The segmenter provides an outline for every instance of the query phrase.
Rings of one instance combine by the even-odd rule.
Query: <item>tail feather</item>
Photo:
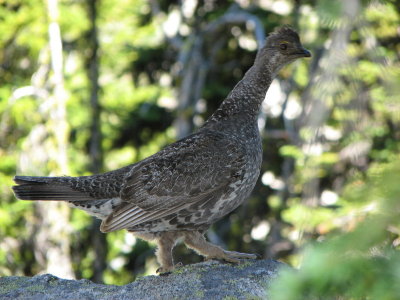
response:
[[[51,182],[49,181],[54,181],[60,178],[61,177],[49,177],[31,176],[15,176],[13,179],[15,183],[22,185],[23,184],[41,184]]]
[[[36,200],[69,201],[83,201],[94,200],[89,194],[72,188],[69,184],[65,177],[43,177],[21,176],[15,176],[14,180],[17,185],[12,187],[16,197],[22,200]]]

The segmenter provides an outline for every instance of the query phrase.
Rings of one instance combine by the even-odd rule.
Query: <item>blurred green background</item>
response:
[[[400,176],[400,1],[258,0],[217,1],[73,0],[0,0],[0,276],[17,275],[31,276],[45,271],[64,278],[85,278],[110,284],[125,284],[141,276],[154,273],[157,267],[154,255],[154,245],[139,240],[123,231],[103,235],[98,230],[99,223],[81,211],[71,210],[65,204],[16,201],[11,190],[13,175],[87,175],[115,169],[143,159],[201,126],[252,64],[258,47],[268,32],[284,23],[298,29],[303,43],[313,54],[313,58],[300,60],[281,71],[269,90],[259,118],[264,148],[264,159],[260,179],[248,202],[213,226],[208,233],[209,240],[231,250],[258,253],[265,258],[278,259],[300,269],[295,273],[286,273],[275,285],[275,299],[299,299],[319,296],[323,299],[400,299]],[[186,264],[201,261],[200,257],[180,245],[175,250],[175,259]]]

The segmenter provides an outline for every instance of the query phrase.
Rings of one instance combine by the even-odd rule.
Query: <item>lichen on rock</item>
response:
[[[268,299],[268,286],[272,278],[276,276],[279,268],[285,266],[283,263],[271,260],[256,260],[247,262],[242,265],[234,265],[211,261],[185,266],[166,276],[146,276],[139,280],[123,286],[96,284],[86,280],[69,280],[61,279],[49,274],[27,277],[10,276],[0,278],[0,299],[33,300],[68,299],[124,299],[128,300],[159,299],[249,299]]]

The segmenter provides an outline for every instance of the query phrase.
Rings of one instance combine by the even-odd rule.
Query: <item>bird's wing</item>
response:
[[[171,145],[133,167],[130,173],[126,176],[121,195],[123,202],[102,224],[102,231],[112,231],[124,228],[129,228],[144,222],[155,220],[174,213],[186,208],[195,203],[206,204],[218,200],[221,195],[226,192],[230,185],[244,176],[244,152],[243,145],[236,144],[224,134],[212,131],[203,132],[192,135]]]

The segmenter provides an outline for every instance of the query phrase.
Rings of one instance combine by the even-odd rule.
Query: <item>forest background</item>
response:
[[[58,203],[34,203],[16,200],[11,191],[13,175],[88,175],[115,169],[139,161],[201,126],[252,64],[258,47],[275,27],[288,24],[297,29],[305,46],[314,55],[310,60],[301,60],[283,69],[271,86],[259,117],[259,125],[263,140],[264,154],[260,179],[248,202],[214,225],[207,235],[211,241],[231,250],[259,253],[265,258],[278,259],[301,269],[296,275],[288,272],[276,284],[279,299],[300,299],[293,295],[340,295],[346,299],[379,295],[378,299],[395,299],[400,293],[400,217],[400,1],[258,0],[217,1],[109,0],[7,0],[0,2],[0,276],[17,275],[31,276],[45,271],[64,278],[85,278],[110,284],[127,284],[138,277],[155,273],[154,245],[141,241],[124,231],[104,235],[98,231],[99,222],[82,212]],[[201,258],[179,245],[175,254],[184,264],[198,262]],[[281,283],[292,288],[279,289]]]

